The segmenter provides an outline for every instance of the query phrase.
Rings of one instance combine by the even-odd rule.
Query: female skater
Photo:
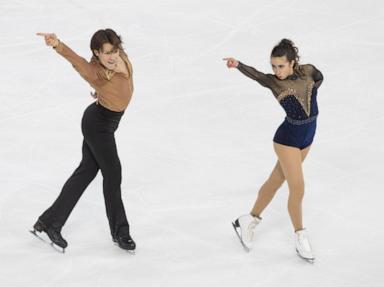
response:
[[[318,113],[317,100],[317,91],[323,80],[322,73],[312,65],[299,65],[298,51],[293,42],[287,39],[283,39],[273,49],[271,55],[271,63],[274,74],[265,74],[232,58],[225,58],[228,68],[236,68],[245,75],[255,80],[263,86],[270,89],[286,113],[286,118],[276,131],[273,141],[273,146],[278,158],[277,162],[271,174],[259,191],[257,199],[251,212],[236,219],[233,225],[245,249],[249,251],[252,246],[255,228],[261,221],[260,215],[270,202],[283,182],[287,180],[289,189],[288,210],[295,232],[296,253],[306,260],[313,262],[314,256],[307,233],[303,227],[302,218],[302,202],[304,194],[304,182],[302,164],[310,149],[316,130],[316,120]]]
[[[129,225],[126,216],[121,196],[121,166],[117,151],[114,134],[124,113],[130,101],[133,92],[132,67],[128,58],[122,47],[121,38],[112,29],[98,30],[92,37],[90,45],[93,56],[90,62],[79,56],[52,33],[38,33],[39,36],[43,36],[47,45],[52,47],[62,56],[71,63],[76,70],[96,91],[93,95],[96,99],[84,112],[81,125],[83,137],[82,152],[82,159],[78,167],[64,185],[60,194],[56,200],[38,219],[34,226],[33,233],[40,232],[45,232],[54,244],[65,250],[67,243],[61,234],[61,230],[74,207],[86,188],[95,177],[100,169],[103,176],[103,190],[108,220],[113,241],[120,247],[127,250],[134,250],[136,246],[130,235]]]

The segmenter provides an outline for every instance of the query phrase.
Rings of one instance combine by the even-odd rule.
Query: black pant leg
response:
[[[60,194],[51,207],[46,210],[39,218],[46,224],[61,229],[65,223],[77,202],[89,184],[90,184],[97,174],[99,167],[88,145],[85,140],[83,140],[82,153],[82,160],[80,164],[64,185]]]
[[[122,173],[120,160],[118,156],[114,133],[106,132],[101,132],[95,137],[86,138],[92,152],[97,162],[103,176],[103,191],[107,215],[112,236],[113,238],[120,232],[129,232],[129,227],[121,195],[121,189]]]

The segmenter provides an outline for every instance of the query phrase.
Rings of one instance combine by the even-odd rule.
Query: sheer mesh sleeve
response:
[[[273,75],[267,74],[265,74],[259,71],[252,67],[246,65],[240,62],[239,63],[237,67],[239,71],[248,77],[256,81],[264,87],[272,89],[273,83]]]
[[[319,88],[322,83],[323,79],[323,77],[322,73],[313,66],[314,69],[313,78],[314,79],[316,88]]]
[[[323,75],[322,74],[314,65],[308,64],[307,65],[303,65],[303,66],[305,73],[311,77],[312,77],[313,81],[315,82],[314,86],[317,88],[319,88],[322,83],[323,79]]]

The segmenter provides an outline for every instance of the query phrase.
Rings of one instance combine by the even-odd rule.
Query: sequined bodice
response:
[[[257,70],[242,63],[239,63],[238,69],[247,76],[255,80],[263,86],[269,88],[285,111],[288,117],[295,120],[302,120],[318,115],[317,98],[317,90],[323,79],[321,72],[316,69],[313,65],[300,65],[292,75],[283,80],[278,79],[275,75],[269,74],[265,74]]]

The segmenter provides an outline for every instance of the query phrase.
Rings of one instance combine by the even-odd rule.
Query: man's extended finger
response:
[[[55,38],[55,34],[53,33],[36,33],[36,35],[45,37],[46,38]]]

